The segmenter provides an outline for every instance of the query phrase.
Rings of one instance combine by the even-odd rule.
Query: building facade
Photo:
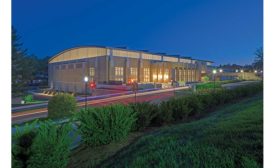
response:
[[[85,84],[83,80],[84,76],[88,76],[90,81],[94,81],[98,84],[109,84],[115,82],[127,83],[129,80],[133,80],[139,83],[167,83],[173,81],[195,82],[201,80],[201,76],[207,72],[207,67],[213,63],[208,61],[193,59],[189,57],[174,56],[163,54],[150,53],[146,51],[134,51],[121,48],[116,48],[92,46],[85,46],[83,47],[71,48],[55,55],[49,61],[49,81],[49,87],[55,90],[79,93],[84,92]]]

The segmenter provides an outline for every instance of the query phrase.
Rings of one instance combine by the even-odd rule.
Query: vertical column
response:
[[[129,74],[130,60],[127,56],[125,59],[124,70],[123,79],[124,77],[124,82],[127,83],[129,78]]]
[[[142,56],[140,52],[139,55],[139,57],[137,65],[137,82],[140,82],[140,72],[142,60]]]

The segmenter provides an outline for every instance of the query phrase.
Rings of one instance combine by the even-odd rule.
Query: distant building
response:
[[[64,51],[52,57],[49,61],[49,69],[48,78],[49,85],[52,89],[72,92],[83,93],[85,88],[85,84],[83,80],[84,76],[88,76],[90,81],[94,81],[98,84],[106,84],[119,83],[124,84],[133,79],[139,83],[167,83],[173,81],[195,82],[200,81],[202,76],[208,72],[207,67],[211,65],[212,61],[199,60],[188,57],[183,57],[176,55],[167,55],[163,53],[151,53],[145,50],[139,51],[128,50],[124,48],[116,48],[92,46],[84,46],[82,47],[72,48]]]

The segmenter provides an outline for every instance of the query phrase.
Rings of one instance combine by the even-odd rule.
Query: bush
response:
[[[193,116],[197,115],[201,113],[203,108],[202,103],[198,97],[197,98],[197,94],[192,94],[194,95],[186,96],[184,99],[185,104],[186,102],[187,108],[190,112],[189,111],[188,116]]]
[[[34,122],[30,124],[26,123],[22,129],[21,129],[18,127],[16,127],[16,130],[12,137],[12,167],[17,168],[27,167],[27,163],[31,155],[31,147],[33,143],[33,141],[36,135],[36,132],[35,127],[37,123],[37,121]]]
[[[180,97],[182,98],[172,99],[171,102],[172,106],[173,116],[174,121],[182,120],[187,118],[190,112],[190,109],[188,109],[188,106],[185,100],[187,98],[185,97]]]
[[[172,101],[173,101],[171,98],[170,100],[161,102],[159,105],[159,109],[158,112],[156,116],[152,121],[152,125],[156,126],[160,126],[165,124],[170,123],[174,120],[173,117]]]
[[[25,102],[25,103],[29,103],[34,101],[33,96],[34,95],[29,95],[31,94],[24,96],[23,99]]]
[[[76,102],[75,97],[69,94],[59,94],[54,96],[49,100],[48,107],[48,116],[51,118],[59,118],[67,116],[71,114],[76,111]]]
[[[133,103],[129,104],[129,105],[136,114],[137,119],[134,126],[133,130],[136,131],[144,130],[147,126],[149,126],[153,118],[155,118],[157,114],[158,110],[158,106],[155,104],[151,104],[147,102],[142,102],[144,103]]]
[[[82,140],[86,145],[91,146],[95,146],[107,144],[111,143],[111,142],[120,140],[126,137],[132,128],[136,120],[135,114],[130,107],[123,105],[116,104],[118,105],[104,106],[106,107],[89,108],[86,110],[82,110],[77,114],[76,118],[80,121],[79,129],[80,135],[81,133]]]
[[[57,125],[55,124],[51,121],[43,121],[45,122],[41,122],[39,127],[37,131],[37,134],[34,140],[33,144],[31,148],[32,154],[28,162],[28,167],[33,168],[51,168],[49,167],[55,168],[53,167],[63,168],[67,167],[68,162],[69,160],[70,148],[72,144],[73,140],[73,135],[70,135],[70,134],[72,130],[72,126],[69,124]]]

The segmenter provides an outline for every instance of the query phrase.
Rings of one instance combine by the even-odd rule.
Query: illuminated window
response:
[[[183,70],[179,69],[179,81],[182,81],[182,71]]]
[[[123,67],[115,67],[115,80],[118,81],[123,81]]]
[[[130,69],[130,73],[131,79],[136,81],[137,79],[137,68],[133,68],[131,67]]]
[[[165,69],[164,76],[164,80],[168,80],[169,76],[169,69]]]
[[[94,81],[95,73],[95,68],[94,67],[90,67],[89,70],[89,75],[92,81]]]
[[[123,67],[115,67],[115,76],[123,76]]]
[[[159,69],[158,76],[158,80],[161,81],[162,79],[162,69]]]
[[[144,82],[150,82],[150,69],[148,68],[144,68]]]
[[[137,76],[137,68],[130,68],[130,74],[133,76]]]

